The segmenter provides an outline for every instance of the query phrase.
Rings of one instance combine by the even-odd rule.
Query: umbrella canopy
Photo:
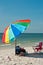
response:
[[[15,40],[19,35],[25,31],[28,25],[30,25],[30,20],[17,20],[17,21],[5,28],[5,30],[2,37],[2,42],[7,43],[7,44],[11,42],[15,41]]]

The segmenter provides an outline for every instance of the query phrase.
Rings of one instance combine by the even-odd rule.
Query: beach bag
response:
[[[19,46],[16,46],[15,51],[16,54],[20,54],[21,51]]]

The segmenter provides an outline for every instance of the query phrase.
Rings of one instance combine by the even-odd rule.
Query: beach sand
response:
[[[0,51],[0,65],[43,65],[43,53],[34,53],[33,48],[31,47],[24,47],[28,53],[26,56],[19,56],[15,55],[15,48],[1,48]]]

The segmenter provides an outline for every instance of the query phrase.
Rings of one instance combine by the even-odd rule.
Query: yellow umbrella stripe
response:
[[[9,33],[9,26],[6,32],[5,39],[5,43],[9,44],[9,36],[8,31]]]

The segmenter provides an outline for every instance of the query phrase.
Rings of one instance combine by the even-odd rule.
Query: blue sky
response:
[[[31,23],[30,28],[26,28],[28,29],[24,32],[31,33],[43,33],[43,0],[0,0],[0,32],[3,32],[6,26],[10,25],[13,21],[20,19],[30,19],[31,21]]]

